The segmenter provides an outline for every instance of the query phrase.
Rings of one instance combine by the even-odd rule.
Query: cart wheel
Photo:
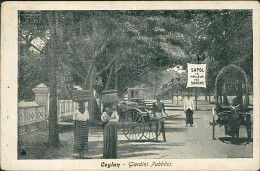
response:
[[[154,120],[156,121],[151,121],[145,124],[145,128],[144,137],[149,140],[156,140],[156,138],[160,135],[161,131],[161,127],[159,123],[158,130],[159,131],[157,137],[156,136],[156,126],[158,121]]]
[[[142,116],[140,111],[137,109],[130,109],[125,113],[125,117],[123,121],[122,122],[123,132],[127,139],[132,141],[136,141],[140,140],[143,136],[144,132],[144,120]]]

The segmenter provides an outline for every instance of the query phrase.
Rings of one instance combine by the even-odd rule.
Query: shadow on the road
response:
[[[177,118],[171,117],[170,118],[166,118],[166,122],[168,120],[173,120],[178,121],[185,120],[185,118],[183,118],[177,117],[179,118],[175,117]]]
[[[103,154],[103,141],[91,141],[93,142],[89,142],[88,145],[88,154],[92,156],[98,156]]]
[[[118,158],[125,158],[138,157],[142,157],[146,158],[145,156],[157,155],[159,156],[160,155],[160,151],[164,151],[168,149],[169,147],[178,146],[184,146],[186,142],[165,142],[159,141],[159,142],[143,140],[137,142],[133,142],[128,140],[121,140],[119,141],[118,142]],[[89,150],[86,155],[87,156],[93,156],[93,158],[102,158],[103,150],[103,142],[101,141],[97,141],[95,142],[89,142]]]
[[[165,132],[167,133],[168,132],[184,132],[188,130],[188,128],[186,127],[184,128],[165,128]]]
[[[102,137],[103,135],[103,128],[94,128],[89,130],[89,135],[90,133],[91,137]]]
[[[157,142],[149,140],[142,140],[137,142],[133,141],[125,140],[119,140],[118,143],[118,158],[125,158],[147,156],[156,155],[160,155],[160,151],[164,151],[168,149],[169,147],[178,146],[182,146],[186,144],[183,142],[163,142],[161,141]],[[102,158],[103,150],[103,141],[98,141],[94,142],[89,142],[89,150],[86,155],[87,156],[93,156],[93,158]]]
[[[118,141],[119,145],[122,144],[140,145],[142,145],[147,144],[152,146],[155,145],[170,146],[182,146],[183,144],[183,142],[168,142],[170,141],[164,142],[160,140],[157,141],[159,142],[157,142],[154,140],[148,140],[142,139],[144,140],[134,141],[126,140],[122,140]],[[158,138],[160,139],[160,137]]]
[[[193,119],[195,120],[204,119],[206,118],[198,118],[194,117]]]
[[[158,143],[156,142],[141,141],[137,142],[132,142],[127,140],[123,140],[118,142],[118,151],[120,151],[121,152],[119,157],[122,158],[138,157],[145,156],[156,155],[160,155],[160,151],[162,151],[166,150],[170,147],[177,146],[182,146],[186,143],[178,142],[165,142],[159,141]],[[158,154],[157,152],[158,150]]]
[[[253,139],[250,139],[248,142],[248,138],[244,137],[240,137],[236,143],[231,143],[231,141],[232,137],[219,137],[218,139],[224,143],[228,144],[241,145],[245,145],[249,143],[249,142],[253,142]]]
[[[139,157],[144,156],[155,155],[159,155],[159,153],[130,153],[127,152],[119,154],[118,158],[119,157],[120,158],[124,158]]]
[[[177,121],[186,120],[186,118],[184,117],[177,117],[179,118],[175,117],[170,117],[165,119],[166,121],[169,120],[173,120]],[[204,119],[206,118],[199,117],[195,117],[192,119]]]
[[[56,159],[69,158],[73,158],[71,157],[73,154],[73,148],[71,144],[65,141],[61,141],[60,139],[60,143],[58,147],[51,147],[45,142],[42,143],[40,142],[34,145],[29,146],[20,148],[18,148],[18,159],[23,159],[21,160],[28,159]]]

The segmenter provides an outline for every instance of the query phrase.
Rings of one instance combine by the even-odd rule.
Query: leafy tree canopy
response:
[[[48,84],[50,80],[48,73],[50,66],[50,48],[57,50],[54,52],[58,62],[58,85],[60,90],[70,89],[73,83],[88,87],[90,82],[101,76],[104,85],[109,84],[108,88],[112,88],[117,84],[118,91],[122,93],[128,88],[144,83],[151,83],[160,82],[163,74],[168,68],[180,65],[185,69],[187,62],[196,63],[199,55],[200,63],[207,63],[207,77],[208,91],[212,91],[214,80],[219,70],[229,64],[234,64],[240,66],[249,76],[251,83],[253,78],[252,73],[253,60],[252,41],[252,14],[250,10],[199,10],[159,11],[139,11],[27,11],[19,11],[19,98],[27,98],[26,95],[34,86],[41,82]],[[56,40],[55,46],[50,41],[54,39]],[[114,72],[110,78],[111,73],[110,70]],[[117,83],[109,83],[115,82],[117,76]]]

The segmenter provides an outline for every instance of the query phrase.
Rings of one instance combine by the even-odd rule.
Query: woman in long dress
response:
[[[118,122],[119,118],[118,113],[117,115],[116,105],[115,107],[114,105],[112,110],[110,106],[106,106],[106,111],[102,113],[101,118],[104,124],[104,132],[103,136],[104,146],[103,153],[103,157],[107,159],[113,159],[117,158],[117,141],[118,139],[117,134],[117,130],[116,123]]]
[[[184,111],[186,115],[186,125],[187,127],[189,123],[191,127],[192,125],[193,127],[193,121],[194,105],[193,100],[191,99],[189,95],[185,98],[184,103]]]
[[[88,152],[88,141],[89,123],[89,117],[88,106],[88,102],[78,102],[78,110],[75,111],[73,116],[74,124],[74,151],[78,153],[80,158],[84,158],[84,154],[87,150]]]

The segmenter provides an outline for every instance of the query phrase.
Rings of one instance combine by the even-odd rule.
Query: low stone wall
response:
[[[48,125],[48,117],[46,113],[46,107],[44,106],[40,106],[39,104],[31,102],[21,102],[20,105],[20,107],[18,107],[18,133],[20,134],[32,131],[39,129],[43,129],[47,127]],[[32,107],[32,103],[34,104]]]

